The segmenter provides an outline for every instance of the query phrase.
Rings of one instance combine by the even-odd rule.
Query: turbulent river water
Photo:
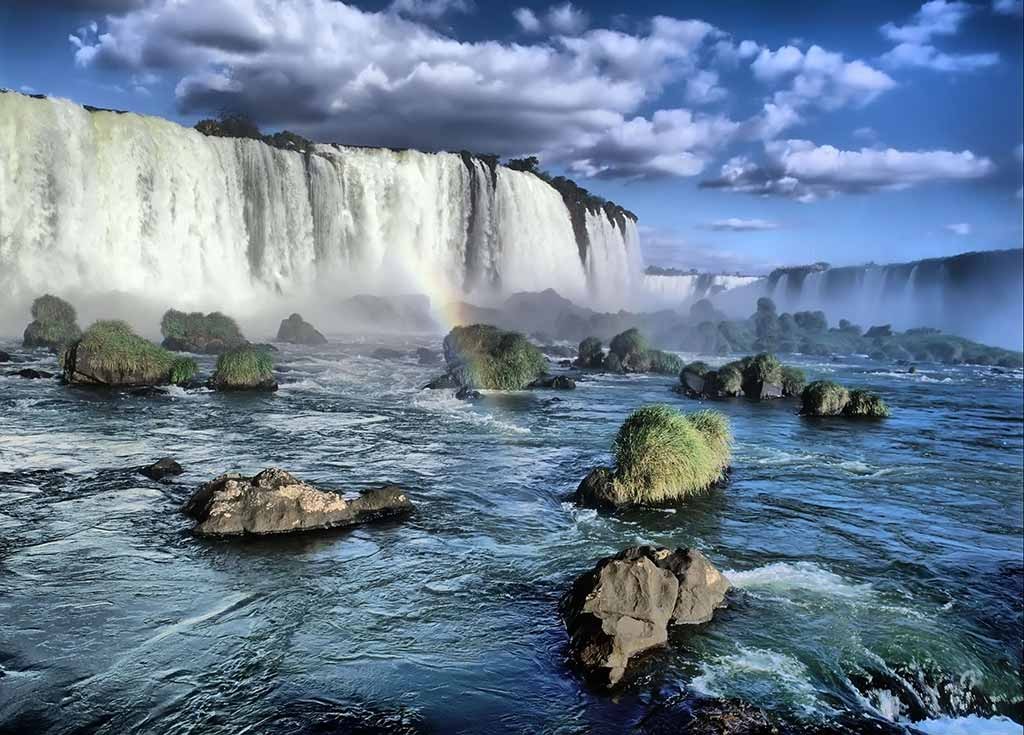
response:
[[[630,410],[651,401],[698,407],[670,391],[671,378],[593,376],[572,392],[490,394],[474,405],[419,388],[439,371],[410,358],[384,361],[368,357],[379,341],[347,338],[319,350],[285,346],[277,357],[281,390],[265,397],[183,391],[147,398],[66,388],[55,381],[0,377],[0,731],[44,733],[285,733],[312,732],[616,733],[642,729],[694,694],[742,698],[798,723],[916,722],[926,732],[1021,732],[1022,594],[1024,574],[1022,373],[921,364],[917,373],[855,357],[837,363],[801,361],[810,375],[877,389],[895,414],[883,423],[807,420],[788,403],[723,402],[737,439],[730,484],[686,506],[607,517],[574,507],[568,497],[589,468],[608,461],[612,434]],[[558,600],[573,578],[603,556],[635,543],[699,547],[736,585],[729,605],[709,625],[672,631],[670,646],[637,662],[626,686],[613,697],[587,690],[567,668]],[[242,542],[195,539],[178,508],[196,485],[226,470],[253,472],[278,465],[313,483],[354,490],[388,481],[405,485],[419,510],[406,521],[325,534]],[[187,472],[162,485],[131,469],[168,455],[179,459]],[[0,340],[26,366],[56,369],[54,358]],[[388,346],[437,346],[437,339],[411,338]]]

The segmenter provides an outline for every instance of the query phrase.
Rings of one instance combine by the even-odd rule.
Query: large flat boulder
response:
[[[236,473],[225,474],[201,486],[183,507],[183,512],[197,521],[194,533],[207,536],[263,535],[343,527],[408,513],[413,507],[404,489],[389,485],[364,492],[356,498],[350,500],[335,491],[323,490],[299,480],[284,470],[271,467],[250,478]]]
[[[696,549],[671,550],[650,546],[636,546],[600,560],[594,569],[578,578],[563,601],[563,614],[570,637],[570,657],[587,679],[598,686],[611,687],[621,682],[631,657],[667,643],[669,624],[698,624],[710,621],[715,609],[723,606],[726,592],[730,587],[728,580]]]

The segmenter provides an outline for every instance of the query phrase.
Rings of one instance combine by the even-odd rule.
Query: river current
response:
[[[687,505],[607,516],[573,506],[570,494],[590,468],[608,462],[612,435],[632,408],[656,401],[693,411],[700,405],[671,392],[671,377],[593,375],[573,391],[489,394],[475,404],[420,387],[440,371],[414,359],[374,360],[373,348],[438,346],[438,338],[346,339],[318,349],[285,346],[276,357],[281,387],[273,396],[181,391],[154,398],[68,388],[54,381],[0,376],[0,733],[325,733],[329,732],[614,733],[635,731],[695,694],[745,699],[792,722],[834,727],[895,721],[931,733],[1020,733],[1024,710],[1021,681],[1024,574],[1024,425],[1021,371],[923,364],[917,372],[852,356],[839,362],[794,358],[809,374],[878,390],[894,411],[883,423],[799,418],[794,403],[721,402],[737,437],[729,485]],[[708,625],[672,631],[669,646],[637,661],[625,686],[612,697],[587,689],[567,667],[558,601],[574,577],[603,556],[637,543],[699,547],[736,585],[728,604]],[[331,533],[227,542],[195,539],[179,507],[198,484],[229,470],[250,473],[275,465],[316,484],[353,491],[391,481],[405,486],[418,509],[408,520]],[[133,470],[164,456],[176,457],[186,472],[161,484]],[[57,370],[54,357],[0,340],[21,361],[0,367]]]

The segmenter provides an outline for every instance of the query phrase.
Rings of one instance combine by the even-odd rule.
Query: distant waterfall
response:
[[[751,305],[757,295],[767,295],[773,299],[779,312],[823,309],[834,324],[842,317],[863,326],[890,324],[897,329],[927,326],[989,343],[1019,348],[1024,339],[1024,251],[1018,249],[978,252],[899,264],[831,268],[807,267],[779,269],[758,284],[748,297]]]
[[[0,299],[26,300],[45,291],[86,296],[115,293],[182,307],[245,311],[275,297],[332,299],[355,292],[428,294],[436,306],[457,299],[493,300],[511,292],[553,289],[569,299],[605,308],[628,307],[641,269],[635,222],[613,222],[601,212],[586,214],[587,239],[582,250],[562,195],[542,179],[465,155],[319,145],[304,153],[276,148],[254,140],[210,137],[157,117],[89,111],[69,101],[3,93],[0,104]]]
[[[703,298],[713,297],[733,289],[764,281],[763,277],[713,274],[690,274],[670,275],[646,274],[642,277],[642,286],[646,308],[686,310],[695,302]]]

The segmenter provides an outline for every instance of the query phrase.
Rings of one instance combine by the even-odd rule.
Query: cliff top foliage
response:
[[[619,505],[653,504],[685,498],[706,491],[723,478],[730,458],[732,438],[727,419],[717,412],[703,411],[688,416],[668,406],[652,405],[639,408],[630,415],[619,429],[613,444],[614,465],[613,488]]]
[[[472,388],[503,390],[521,390],[545,372],[547,364],[543,354],[520,333],[502,330],[490,325],[478,324],[453,328],[445,338],[443,345],[445,358],[451,373],[461,385]]]
[[[509,169],[531,173],[545,181],[560,193],[570,211],[577,207],[582,207],[595,214],[604,212],[610,220],[618,224],[624,230],[624,218],[636,222],[639,218],[631,211],[590,192],[572,180],[562,176],[553,176],[539,167],[539,159],[533,155],[525,158],[509,159],[505,164]]]
[[[276,148],[301,152],[311,151],[316,143],[302,136],[287,130],[268,135],[262,133],[254,122],[246,116],[236,113],[227,112],[222,114],[217,118],[202,119],[194,126],[197,131],[207,136],[249,139],[258,140]]]

